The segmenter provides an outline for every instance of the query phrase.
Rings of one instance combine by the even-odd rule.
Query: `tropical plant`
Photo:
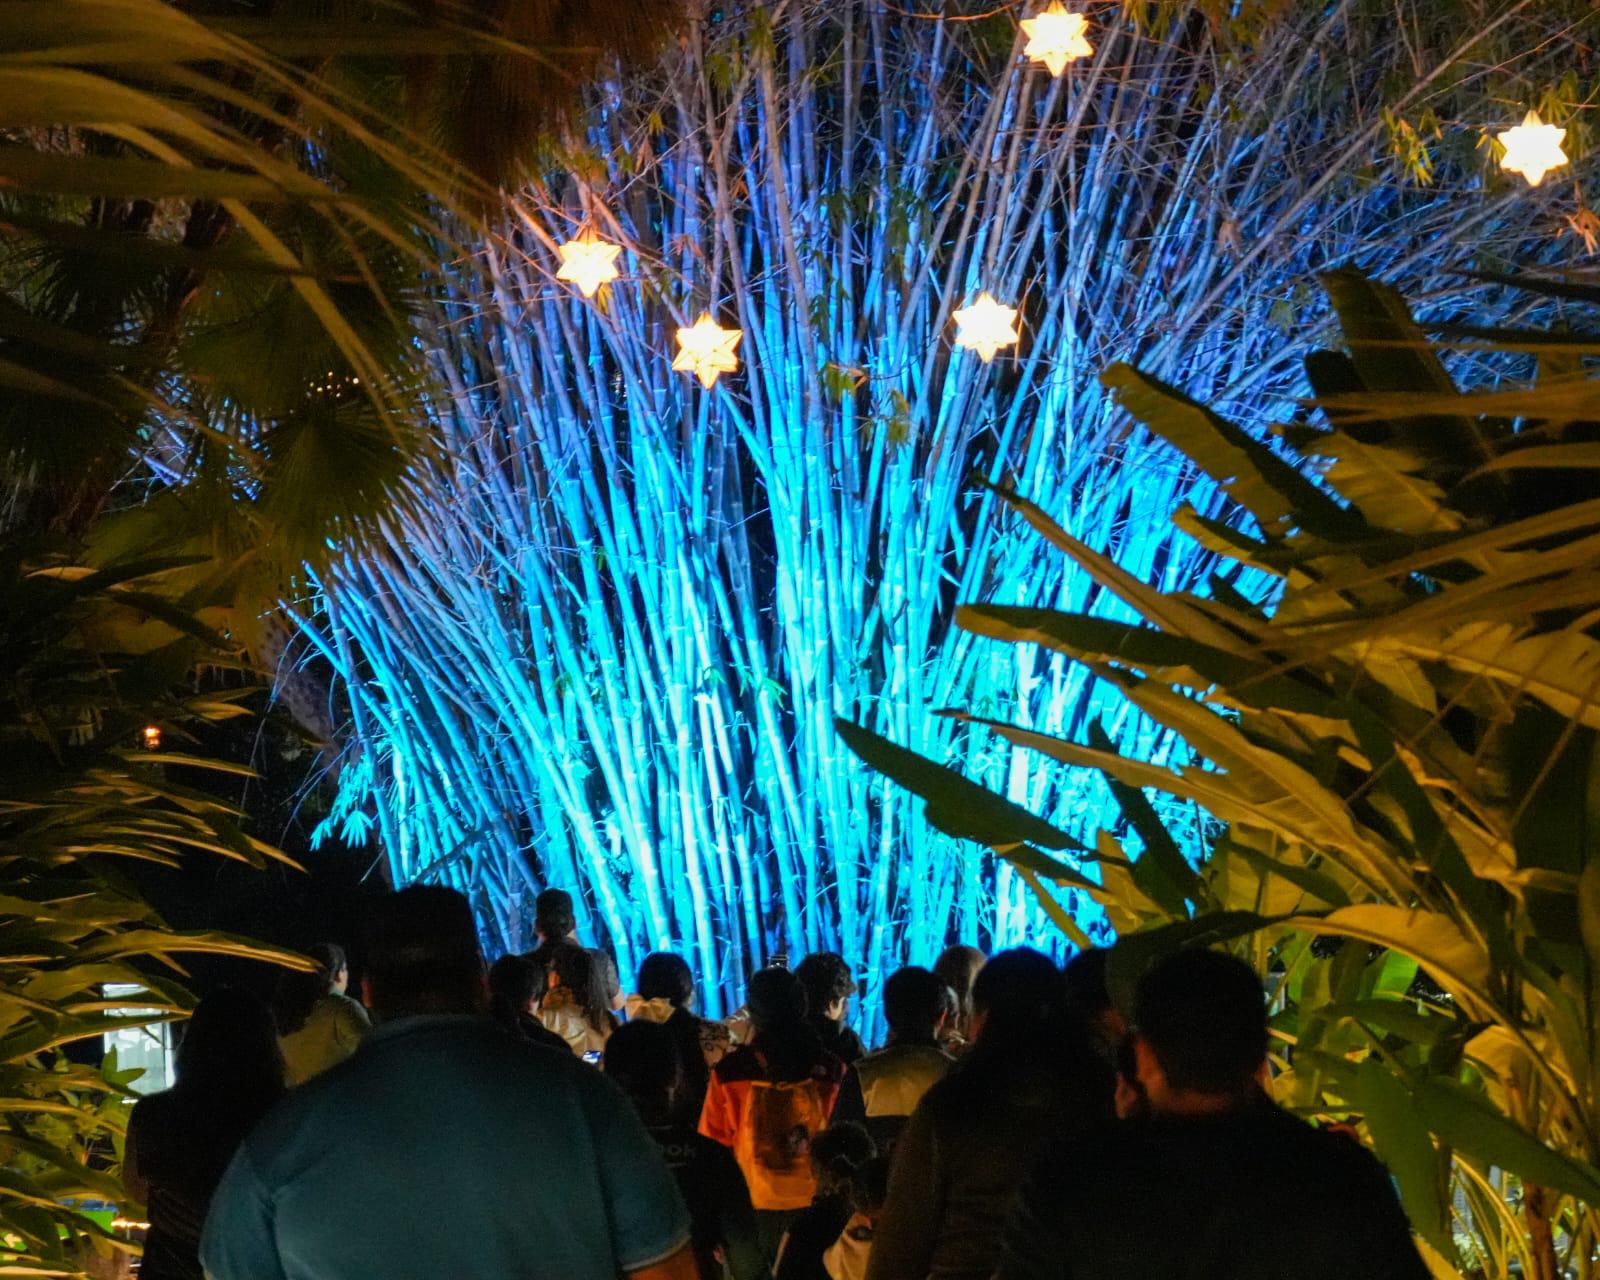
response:
[[[221,580],[238,583],[245,606],[234,623],[245,628],[300,564],[357,535],[360,520],[402,496],[396,482],[409,460],[428,446],[411,326],[423,279],[451,248],[441,226],[495,203],[498,184],[516,180],[587,80],[615,51],[634,56],[654,46],[675,6],[514,0],[478,7],[271,0],[237,7],[196,0],[6,0],[0,31],[0,375],[0,460],[5,466],[10,526],[82,535],[97,520],[92,554],[100,561],[156,548],[204,554]],[[109,525],[101,516],[136,508]]]
[[[77,1273],[85,1246],[123,1247],[77,1208],[82,1201],[122,1199],[115,1171],[126,1117],[127,1075],[74,1064],[62,1050],[118,1029],[181,1018],[191,1006],[179,957],[201,952],[297,963],[279,951],[225,935],[174,932],[138,897],[118,867],[132,860],[169,864],[200,854],[262,865],[284,855],[241,829],[239,814],[204,787],[207,776],[245,771],[184,749],[197,727],[244,713],[256,687],[216,676],[201,686],[186,679],[199,661],[216,670],[233,665],[236,655],[191,611],[172,603],[166,580],[187,566],[157,563],[99,572],[40,555],[9,540],[0,545],[0,1125],[0,1271],[12,1275]]]
[[[1600,697],[1600,388],[1585,362],[1600,351],[1594,332],[1490,332],[1438,323],[1452,350],[1433,348],[1399,295],[1348,269],[1324,276],[1347,346],[1310,354],[1305,368],[1327,421],[1280,426],[1271,444],[1137,368],[1116,365],[1103,380],[1130,416],[1220,485],[1231,503],[1223,520],[1183,507],[1174,523],[1216,554],[1218,571],[1197,591],[1169,591],[1127,573],[1009,488],[996,493],[1065,557],[1065,570],[1119,596],[1138,621],[992,603],[963,605],[957,621],[969,633],[1050,653],[1090,669],[1192,748],[1184,764],[1162,768],[1119,751],[1097,724],[1068,737],[961,711],[1014,750],[1108,777],[1125,819],[1083,845],[1001,798],[852,724],[839,727],[855,749],[928,799],[930,820],[984,843],[1044,880],[1094,895],[1118,929],[1112,982],[1122,993],[1153,950],[1190,943],[1228,943],[1275,979],[1276,1095],[1303,1113],[1355,1119],[1389,1166],[1437,1275],[1592,1277],[1600,1238],[1600,895]],[[1210,831],[1203,863],[1191,864],[1152,808],[1152,793],[1193,808]],[[1587,284],[1527,278],[1519,286],[1591,316],[1600,291]],[[1464,349],[1498,353],[1497,376],[1464,392],[1446,371]],[[1241,594],[1229,568],[1247,565],[1273,579],[1270,591]]]
[[[1542,84],[1549,12],[1516,5],[1408,7],[1404,21],[1368,5],[1238,6],[1237,21],[1210,23],[1185,4],[1100,10],[1093,57],[1056,80],[1027,61],[1013,11],[949,4],[936,22],[905,6],[809,1],[708,7],[658,73],[607,88],[573,143],[476,258],[451,272],[424,341],[451,395],[435,407],[443,454],[415,470],[416,496],[369,548],[333,563],[298,608],[349,702],[337,829],[378,835],[397,883],[437,876],[470,891],[499,946],[524,947],[532,897],[547,881],[583,889],[591,926],[630,962],[658,945],[684,947],[709,998],[731,996],[770,950],[839,949],[877,980],[902,960],[927,961],[952,935],[1001,945],[1039,932],[1038,907],[1009,863],[972,863],[835,743],[829,722],[839,712],[986,778],[1080,836],[1095,829],[1111,799],[1091,773],[1056,773],[926,709],[951,701],[1063,731],[1107,714],[1113,736],[1137,754],[1164,759],[1171,736],[1087,669],[980,645],[949,626],[955,602],[988,596],[1124,617],[1123,606],[1083,574],[1068,579],[995,495],[965,485],[970,470],[1054,495],[1051,513],[1138,578],[1203,585],[1217,557],[1165,521],[1180,500],[1220,517],[1220,488],[1117,424],[1094,371],[1122,358],[1245,413],[1271,402],[1316,329],[1294,315],[1311,271],[1327,260],[1358,256],[1421,275],[1441,299],[1469,296],[1457,269],[1485,256],[1560,258],[1579,243],[1550,232],[1568,189],[1554,177],[1537,193],[1496,181],[1476,130],[1432,142],[1433,186],[1415,185],[1386,154],[1393,114],[1483,115],[1476,66],[1497,65]],[[743,332],[740,369],[707,392],[671,368],[674,329],[706,309]],[[984,290],[1021,307],[1022,346],[988,365],[949,344],[951,313]],[[558,244],[588,232],[623,246],[623,277],[591,303],[555,277]]]

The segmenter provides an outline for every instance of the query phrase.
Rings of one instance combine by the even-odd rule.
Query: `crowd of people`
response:
[[[1141,1276],[1242,1280],[1284,1275],[1420,1280],[1427,1276],[1386,1171],[1351,1137],[1298,1120],[1270,1100],[1266,999],[1256,973],[1220,951],[1179,950],[1153,963],[1138,981],[1129,1025],[1106,994],[1105,952],[1084,951],[1062,969],[1039,951],[950,947],[933,967],[896,971],[882,986],[886,1043],[869,1053],[850,1022],[858,981],[842,957],[824,952],[750,974],[743,1009],[723,1022],[699,1016],[690,965],[666,951],[647,956],[625,997],[611,957],[578,944],[571,896],[552,889],[538,900],[538,948],[484,966],[468,902],[453,890],[418,886],[383,899],[369,921],[362,1003],[347,995],[348,965],[337,947],[319,952],[316,973],[286,980],[275,1008],[232,988],[203,999],[179,1048],[176,1086],[139,1102],[130,1121],[124,1180],[149,1210],[145,1280],[512,1280],[1092,1280]]]

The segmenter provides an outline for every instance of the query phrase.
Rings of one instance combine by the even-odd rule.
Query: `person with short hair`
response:
[[[565,1042],[573,1053],[580,1057],[602,1054],[609,1038],[619,1025],[605,998],[593,953],[573,942],[565,942],[550,950],[549,987],[541,1001],[539,1015],[541,1023]]]
[[[811,1203],[792,1220],[781,1241],[772,1273],[773,1280],[830,1280],[824,1259],[848,1225],[851,1215],[850,1188],[855,1173],[877,1155],[875,1146],[866,1130],[856,1123],[840,1123],[815,1137],[810,1154],[816,1188]]]
[[[990,1280],[1016,1192],[1038,1158],[1057,1138],[1089,1131],[1111,1119],[1111,1074],[1076,1021],[1066,1014],[1060,972],[1048,956],[1021,947],[997,955],[979,971],[972,990],[972,1048],[945,1077],[927,1091],[897,1142],[885,1207],[877,1222],[868,1265],[868,1280]]]
[[[815,952],[805,957],[793,971],[805,989],[809,1009],[808,1020],[827,1050],[849,1065],[865,1055],[865,1048],[858,1033],[846,1023],[851,998],[858,992],[858,982],[843,958],[834,952]]]
[[[725,1274],[733,1280],[765,1280],[768,1267],[760,1246],[754,1213],[745,1179],[734,1157],[726,1147],[698,1133],[693,1123],[685,1123],[678,1095],[683,1083],[682,1064],[676,1037],[666,1025],[645,1021],[632,1021],[617,1029],[608,1043],[603,1069],[631,1099],[677,1181],[689,1209],[694,1250],[701,1280],[724,1280]]]
[[[487,990],[475,923],[466,897],[448,888],[418,885],[375,902],[369,928],[365,992],[379,1025],[352,1057],[287,1096],[242,1144],[221,1184],[206,1223],[200,1255],[210,1280],[370,1280],[374,1277],[447,1277],[451,1280],[697,1280],[686,1209],[670,1172],[634,1109],[611,1081],[569,1055],[549,1052],[508,1036],[485,1016]]]
[[[552,968],[555,948],[566,943],[581,945],[576,938],[577,926],[574,899],[568,891],[549,887],[535,898],[535,931],[540,944],[528,956],[548,971]],[[598,982],[607,1008],[614,1012],[623,1009],[623,996],[615,959],[603,948],[586,948],[593,958]]]
[[[997,1274],[1003,1280],[1120,1280],[1126,1276],[1203,1277],[1261,1280],[1292,1274],[1299,1280],[1425,1280],[1430,1273],[1418,1253],[1392,1184],[1379,1162],[1350,1138],[1314,1128],[1272,1104],[1260,1086],[1268,1045],[1267,1008],[1260,979],[1246,963],[1220,952],[1186,948],[1157,961],[1138,983],[1134,1007],[1136,1069],[1151,1112],[1147,1119],[1114,1124],[1053,1150],[1025,1184]]]
[[[683,956],[659,950],[644,957],[637,972],[637,993],[628,997],[624,1009],[630,1021],[647,1021],[664,1025],[672,1035],[680,1056],[684,1080],[677,1099],[690,1123],[697,1122],[709,1082],[710,1068],[732,1049],[732,1037],[726,1025],[698,1017],[694,1011],[696,990],[691,968]]]
[[[749,1186],[765,1253],[772,1256],[793,1217],[810,1204],[817,1187],[810,1156],[813,1141],[829,1125],[846,1065],[825,1049],[807,1017],[807,993],[796,976],[785,969],[765,968],[750,976],[746,1002],[754,1031],[751,1041],[732,1052],[713,1068],[700,1123],[700,1132],[732,1149]]]
[[[489,969],[490,1017],[503,1029],[527,1042],[569,1053],[571,1048],[564,1039],[544,1026],[539,1017],[540,1004],[548,987],[548,977],[544,969],[525,955],[506,954],[500,957]]]
[[[891,974],[883,986],[883,1009],[889,1029],[887,1045],[856,1062],[847,1074],[835,1113],[835,1122],[854,1121],[864,1125],[881,1151],[890,1151],[923,1096],[954,1067],[954,1059],[940,1048],[937,1038],[945,1017],[947,987],[930,970],[910,965]]]
[[[130,1113],[122,1178],[130,1197],[147,1208],[149,1225],[140,1275],[147,1280],[204,1280],[199,1253],[202,1227],[211,1200],[241,1141],[284,1093],[284,1071],[274,1019],[267,1005],[246,990],[224,987],[202,998],[183,1031],[176,1057],[176,1082],[172,1088],[140,1098]]]
[[[947,947],[933,964],[933,972],[954,993],[956,1008],[953,1016],[947,1019],[941,1035],[941,1047],[958,1058],[969,1047],[972,991],[977,975],[987,961],[985,953],[977,947],[957,944]]]
[[[335,943],[321,943],[307,952],[317,965],[313,972],[286,971],[279,980],[274,1002],[287,1085],[295,1087],[353,1054],[372,1026],[369,1016],[360,1003],[348,996],[349,968],[345,951]]]

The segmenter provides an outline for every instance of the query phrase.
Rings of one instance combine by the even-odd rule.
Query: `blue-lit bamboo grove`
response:
[[[1052,769],[936,712],[957,705],[1076,735],[1093,720],[1155,758],[1169,746],[1075,668],[951,631],[953,605],[967,599],[1116,609],[972,482],[1009,480],[1135,576],[1204,590],[1211,559],[1168,524],[1180,505],[1223,516],[1215,492],[1123,425],[1095,379],[1109,361],[1128,358],[1220,406],[1292,406],[1319,267],[1354,259],[1443,304],[1467,264],[1559,252],[1555,196],[1493,180],[1475,120],[1424,187],[1394,159],[1398,120],[1418,118],[1493,61],[1525,6],[1432,34],[1353,4],[1300,5],[1224,39],[1204,17],[1093,8],[1095,54],[1057,79],[1022,58],[1015,11],[941,22],[858,0],[727,5],[697,21],[657,76],[610,87],[543,186],[517,195],[501,235],[445,272],[447,298],[419,342],[449,388],[436,407],[443,455],[416,475],[417,509],[384,528],[385,549],[341,562],[302,609],[313,644],[338,670],[348,720],[333,827],[374,830],[397,882],[437,877],[472,891],[493,946],[527,946],[533,895],[547,882],[581,889],[591,934],[614,945],[625,975],[651,947],[682,948],[714,1007],[770,952],[836,948],[875,976],[958,938],[994,946],[1055,935],[1014,869],[929,827],[904,794],[849,756],[830,726],[841,714],[962,769],[1092,841],[1107,806],[1098,777]],[[671,368],[674,329],[705,310],[744,332],[741,369],[708,391]],[[951,312],[986,289],[1022,310],[1023,343],[988,365],[951,345]],[[556,244],[586,230],[623,245],[622,277],[591,302],[554,280]]]

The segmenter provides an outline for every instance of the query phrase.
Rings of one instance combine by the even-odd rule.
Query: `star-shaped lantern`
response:
[[[972,306],[954,311],[954,319],[958,327],[955,342],[958,347],[974,350],[986,364],[992,361],[999,348],[1015,345],[1021,338],[1016,324],[1018,309],[1001,305],[987,292],[983,292]]]
[[[615,261],[621,252],[621,246],[603,241],[590,235],[558,245],[557,249],[562,261],[556,275],[557,279],[575,284],[584,297],[593,297],[601,286],[616,279],[620,275]]]
[[[710,389],[722,372],[734,372],[739,366],[735,350],[742,337],[742,330],[724,329],[717,324],[708,312],[703,312],[692,327],[679,327],[676,334],[679,350],[671,367],[676,371],[694,373],[705,388]]]
[[[1567,131],[1542,121],[1537,111],[1529,110],[1522,124],[1500,132],[1497,136],[1505,148],[1501,166],[1505,171],[1521,173],[1532,186],[1538,186],[1548,172],[1567,163],[1568,159],[1561,145]]]
[[[1086,37],[1087,19],[1083,14],[1068,12],[1058,0],[1053,0],[1044,11],[1032,18],[1022,20],[1021,27],[1029,38],[1024,50],[1024,55],[1037,62],[1043,62],[1054,76],[1059,76],[1069,63],[1092,55],[1093,49]]]

